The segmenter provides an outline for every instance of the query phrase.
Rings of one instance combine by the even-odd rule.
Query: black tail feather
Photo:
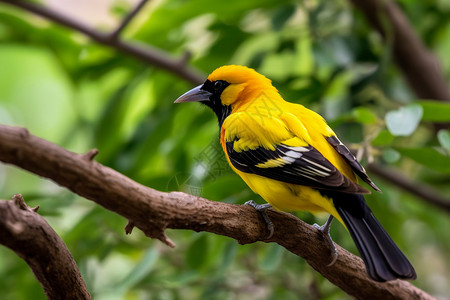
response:
[[[372,213],[370,209],[367,205],[362,195],[351,194],[333,193],[331,197],[338,212],[348,229],[353,239],[366,266],[369,276],[374,280],[382,282],[397,279],[416,279],[416,274],[412,265],[386,232]]]

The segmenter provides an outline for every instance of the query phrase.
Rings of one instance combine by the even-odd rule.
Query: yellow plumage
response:
[[[369,192],[358,184],[357,175],[374,189],[379,190],[356,159],[337,137],[321,116],[299,104],[286,102],[280,95],[269,79],[249,68],[241,66],[223,66],[210,74],[204,84],[195,88],[178,98],[176,102],[200,102],[212,109],[218,118],[220,130],[220,141],[230,166],[247,184],[256,193],[277,209],[285,211],[307,210],[314,213],[327,212],[344,224],[350,232],[366,265],[370,278],[379,281],[393,280],[397,278],[414,279],[416,275],[413,267],[380,225],[371,212],[362,195]]]
[[[299,104],[287,103],[279,94],[268,79],[250,69],[239,66],[230,67],[228,66],[217,69],[207,78],[212,81],[218,78],[237,85],[230,85],[224,92],[222,100],[225,105],[232,105],[232,113],[223,123],[221,131],[221,143],[226,155],[225,142],[233,140],[237,135],[241,139],[234,144],[234,149],[239,152],[261,146],[273,150],[275,145],[282,143],[290,146],[297,147],[311,145],[326,157],[337,169],[351,180],[356,181],[356,177],[353,171],[337,152],[324,138],[335,134],[321,116]],[[258,194],[275,208],[285,211],[307,210],[313,212],[328,212],[343,222],[330,200],[323,196],[317,191],[305,186],[286,183],[253,174],[241,172],[234,167],[226,154],[231,167],[247,184],[254,192]],[[274,165],[281,165],[280,161],[269,162]]]

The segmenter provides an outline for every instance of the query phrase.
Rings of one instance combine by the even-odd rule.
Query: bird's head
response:
[[[264,90],[277,91],[272,85],[271,81],[264,76],[258,73],[253,69],[244,66],[232,65],[227,65],[219,68],[212,72],[204,83],[187,92],[178,98],[174,103],[191,102],[199,102],[209,107],[214,111],[218,118],[220,127],[228,115],[237,107],[252,100],[252,93],[260,93]]]

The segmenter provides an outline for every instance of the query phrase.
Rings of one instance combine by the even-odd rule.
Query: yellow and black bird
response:
[[[349,231],[365,263],[369,276],[375,281],[385,281],[397,279],[416,279],[416,273],[411,264],[373,215],[362,194],[368,194],[368,190],[358,184],[357,175],[375,190],[379,190],[349,150],[339,139],[321,116],[301,105],[288,102],[284,100],[269,79],[250,68],[234,65],[219,67],[209,75],[205,83],[180,96],[175,102],[199,102],[211,108],[217,116],[220,130],[220,141],[230,166],[247,184],[256,193],[269,203],[265,205],[250,204],[263,213],[270,205],[279,210],[286,211],[306,210],[312,212],[326,212],[331,215],[326,224],[319,228],[328,235],[333,216],[344,224]]]

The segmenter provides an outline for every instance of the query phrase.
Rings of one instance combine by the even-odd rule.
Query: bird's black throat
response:
[[[218,120],[219,125],[220,129],[224,121],[231,113],[231,106],[227,105],[223,105],[220,99],[222,92],[231,84],[223,80],[212,81],[206,80],[201,89],[208,91],[212,94],[209,99],[209,101],[205,101],[199,102],[211,108],[216,115]]]

